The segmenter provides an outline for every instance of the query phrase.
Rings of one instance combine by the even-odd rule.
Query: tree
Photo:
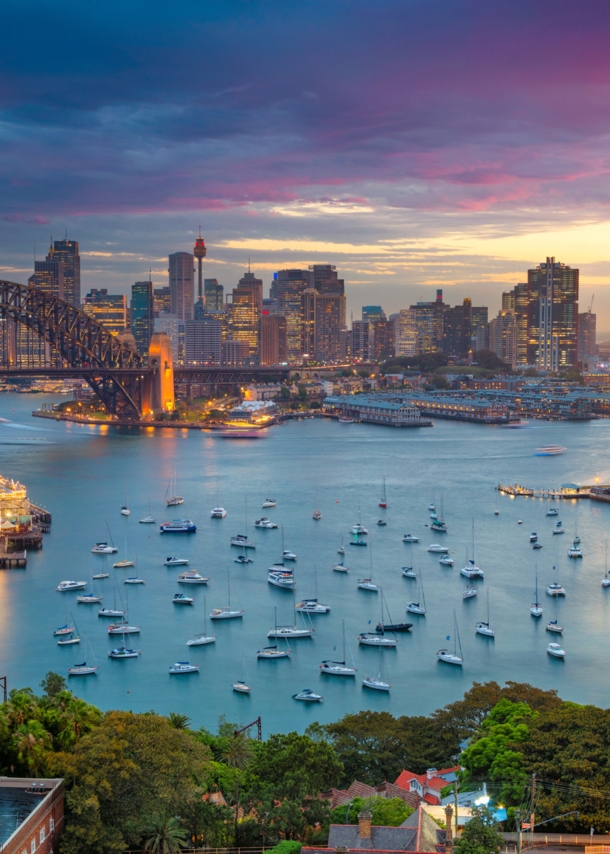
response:
[[[252,761],[253,753],[251,741],[243,732],[234,736],[227,749],[224,758],[227,765],[239,772],[246,770]],[[241,775],[237,772],[234,777],[235,781],[234,791],[235,807],[235,844],[238,845],[239,828],[238,827]]]
[[[20,725],[12,737],[18,761],[21,767],[27,771],[28,775],[38,776],[44,772],[46,764],[46,758],[51,746],[51,737],[39,721],[31,720]]]
[[[48,697],[54,697],[62,691],[68,690],[67,682],[64,677],[50,670],[39,685],[43,690],[45,695]]]
[[[144,845],[144,851],[154,854],[178,854],[187,844],[187,831],[180,824],[177,818],[163,815],[149,819],[141,828]]]
[[[370,811],[372,824],[376,826],[399,826],[414,812],[413,808],[408,806],[401,798],[394,798],[390,799],[378,797],[364,799],[355,797],[350,803],[347,817],[346,818],[347,806],[339,806],[331,811],[330,816],[332,823],[341,824],[347,823],[352,824],[357,824],[359,814],[364,810]]]
[[[309,795],[314,796],[336,785],[342,777],[343,767],[331,745],[325,742],[314,741],[307,736],[293,732],[285,734],[272,734],[267,741],[257,744],[250,771],[263,784],[268,784],[277,789],[282,797],[292,800],[299,800]]]
[[[511,365],[499,358],[493,351],[483,349],[481,350],[477,350],[472,361],[481,367],[489,370],[512,371]]]
[[[188,729],[190,724],[191,720],[187,715],[179,713],[169,712],[168,719],[172,727],[176,728],[174,729],[184,730]]]
[[[454,845],[454,851],[458,854],[498,854],[505,845],[504,839],[498,831],[496,822],[490,810],[486,807],[479,808],[473,807],[472,812],[472,817],[466,824],[460,837]]]

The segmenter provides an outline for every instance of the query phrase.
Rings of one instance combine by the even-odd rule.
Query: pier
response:
[[[12,569],[25,568],[27,563],[27,551],[43,548],[43,534],[51,531],[52,516],[48,511],[28,500],[26,487],[17,481],[0,477],[0,569]]]
[[[610,502],[610,485],[586,485],[580,486],[573,484],[566,484],[559,488],[546,488],[536,489],[517,484],[513,485],[507,485],[499,484],[496,488],[500,493],[515,497],[529,497],[553,500],[574,499],[587,499]]]

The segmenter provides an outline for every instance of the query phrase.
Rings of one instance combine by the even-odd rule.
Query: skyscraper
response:
[[[515,368],[517,364],[517,325],[515,311],[512,309],[501,309],[497,317],[489,323],[489,349],[493,352],[500,358]]]
[[[261,365],[278,365],[287,362],[286,341],[286,317],[275,315],[263,314],[260,319],[259,328],[259,360]]]
[[[410,307],[414,313],[417,331],[419,353],[443,352],[444,319],[444,314],[447,308],[443,301],[443,294],[441,289],[437,289],[435,301],[422,301]]]
[[[151,281],[136,282],[132,287],[131,295],[131,328],[138,352],[142,355],[147,355],[150,340],[154,331],[154,302],[153,285]]]
[[[221,326],[218,321],[208,318],[197,320],[185,321],[185,365],[221,364]]]
[[[526,283],[519,283],[510,291],[502,294],[502,310],[510,309],[514,310],[517,327],[517,365],[526,365],[528,362],[528,287]]]
[[[79,245],[77,241],[72,241],[67,239],[54,241],[46,258],[47,262],[59,262],[63,263],[64,287],[64,300],[75,307],[81,308],[81,287]]]
[[[321,294],[336,293],[345,294],[344,280],[338,278],[335,265],[325,264],[315,264],[309,266],[310,278],[310,284]]]
[[[90,292],[85,296],[85,300],[82,308],[85,313],[92,317],[109,331],[116,335],[125,330],[127,323],[127,300],[125,294],[109,294],[107,289],[99,289],[91,288]]]
[[[598,348],[596,342],[596,315],[590,311],[578,314],[578,360],[583,364],[583,370],[590,370],[597,360]]]
[[[35,273],[28,280],[28,285],[35,287],[60,299],[64,299],[65,293],[64,263],[60,260],[35,261]]]
[[[277,313],[286,318],[287,350],[287,362],[292,363],[300,363],[302,354],[301,315],[301,295],[303,291],[310,287],[310,276],[309,271],[298,269],[284,269],[274,274],[274,285],[272,289],[277,296]]]
[[[528,270],[527,363],[547,370],[555,370],[576,366],[578,361],[578,317],[579,271],[556,261],[554,257],[547,257],[546,262],[533,269]]]
[[[247,342],[249,355],[254,356],[258,350],[258,335],[260,311],[258,310],[256,289],[249,287],[236,287],[232,291],[230,309],[230,323],[233,340]]]
[[[205,308],[207,312],[221,312],[224,308],[224,287],[218,283],[218,279],[213,278],[204,279],[204,298]]]
[[[203,299],[202,272],[202,260],[207,256],[207,249],[204,240],[201,235],[201,228],[199,228],[199,235],[195,242],[194,251],[194,255],[198,262],[198,292],[197,290],[198,299]]]
[[[247,271],[238,282],[238,287],[241,289],[249,289],[254,292],[256,305],[259,317],[262,311],[263,295],[263,280],[258,278],[249,270]]]
[[[171,306],[171,313],[184,321],[193,319],[194,305],[194,258],[192,254],[185,252],[178,252],[169,256],[169,282]]]
[[[419,354],[418,343],[418,337],[416,311],[412,309],[400,310],[394,318],[394,354],[397,356],[412,356]]]
[[[472,307],[470,298],[465,298],[462,305],[446,309],[443,316],[443,351],[447,356],[464,357],[469,354],[471,347],[472,325]]]
[[[154,317],[157,317],[163,314],[171,314],[171,300],[170,289],[167,285],[166,287],[156,288],[153,290],[154,308]]]

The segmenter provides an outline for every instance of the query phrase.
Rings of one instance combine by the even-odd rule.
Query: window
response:
[[[31,854],[35,854],[34,853],[36,849],[36,840],[34,836],[31,841],[31,846],[30,851],[31,849]]]
[[[51,834],[54,830],[54,819],[52,816],[50,819],[50,823],[49,828]]]
[[[45,828],[44,826],[40,829],[39,836],[39,843],[42,844],[45,840],[46,833],[45,832]]]

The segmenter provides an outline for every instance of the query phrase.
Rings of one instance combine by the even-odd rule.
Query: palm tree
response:
[[[141,829],[141,833],[144,838],[144,845],[143,850],[152,854],[178,854],[187,845],[187,831],[180,824],[177,818],[160,815],[149,819]]]
[[[168,716],[169,721],[171,726],[177,729],[182,730],[188,729],[191,722],[191,720],[187,715],[179,713],[170,712]]]
[[[81,736],[90,731],[101,722],[101,710],[72,695],[61,703],[58,713],[61,727],[58,737],[64,748],[69,748],[79,740]]]
[[[39,721],[31,720],[26,723],[21,724],[13,735],[13,743],[17,753],[17,759],[30,772],[35,775],[41,773],[44,768],[46,755],[51,746],[51,737]]]

